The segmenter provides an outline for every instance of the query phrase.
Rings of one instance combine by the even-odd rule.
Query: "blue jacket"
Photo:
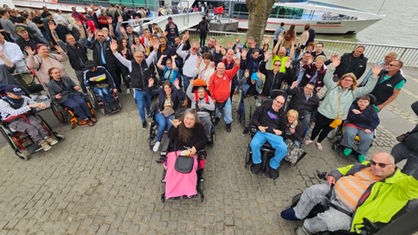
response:
[[[358,103],[355,103],[351,105],[346,122],[347,123],[353,124],[361,128],[368,129],[372,131],[376,129],[380,122],[379,118],[376,111],[375,110],[372,106],[372,105],[367,106],[367,107],[364,111],[359,114],[355,114],[351,111],[354,109],[360,110],[357,104]]]

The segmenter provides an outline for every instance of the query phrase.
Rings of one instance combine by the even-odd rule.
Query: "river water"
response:
[[[378,14],[387,15],[380,21],[361,31],[355,35],[349,36],[331,36],[319,35],[318,38],[334,39],[339,40],[356,40],[362,42],[367,42],[381,44],[387,44],[401,46],[418,47],[418,0],[337,0],[318,0],[320,1],[346,6],[377,13],[382,5],[384,5]]]

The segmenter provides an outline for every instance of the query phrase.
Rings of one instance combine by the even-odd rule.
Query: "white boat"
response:
[[[317,1],[303,0],[280,0],[274,4],[266,27],[266,31],[273,31],[283,22],[287,26],[295,24],[297,32],[302,32],[305,24],[309,23],[318,34],[352,34],[360,31],[382,19],[384,16],[361,10]],[[224,6],[226,14],[231,18],[239,21],[239,29],[248,29],[248,10],[244,0],[239,0],[221,1],[217,0],[195,1],[189,0],[190,5],[205,1],[209,5],[210,3],[213,7]]]

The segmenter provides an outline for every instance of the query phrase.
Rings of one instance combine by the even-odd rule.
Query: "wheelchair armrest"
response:
[[[203,150],[199,150],[197,153],[198,159],[206,159],[207,155],[207,153],[205,149],[201,149]]]
[[[386,225],[385,223],[378,223],[380,222],[374,223],[369,220],[370,219],[364,218],[363,219],[364,229],[366,232],[366,234],[374,234]]]

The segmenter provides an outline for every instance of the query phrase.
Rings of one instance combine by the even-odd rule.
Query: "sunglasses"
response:
[[[385,168],[387,166],[392,165],[390,164],[384,163],[376,162],[372,160],[370,162],[372,166],[376,166],[376,165],[380,167],[381,168]]]
[[[197,51],[199,49],[197,48],[193,48],[191,49]]]

